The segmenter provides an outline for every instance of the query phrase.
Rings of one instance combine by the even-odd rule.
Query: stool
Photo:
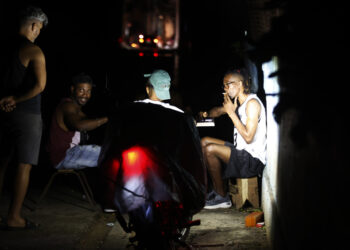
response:
[[[69,169],[57,169],[59,170],[55,170],[55,171],[49,180],[49,181],[45,187],[36,204],[39,204],[43,198],[44,198],[48,191],[53,181],[56,176],[62,174],[66,175],[71,174],[76,175],[79,180],[88,201],[93,208],[95,208],[96,203],[93,198],[93,194],[89,184],[88,183],[85,173],[81,170]]]
[[[234,186],[231,182],[231,180],[229,180],[229,192],[232,198],[232,201],[235,205],[236,209],[238,209],[242,208],[244,204],[248,201],[254,208],[259,208],[259,196],[258,177],[252,177],[250,178],[237,178],[236,180],[237,182]]]

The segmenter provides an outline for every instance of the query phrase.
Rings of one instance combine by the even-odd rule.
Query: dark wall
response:
[[[120,9],[118,3],[106,2],[103,4],[98,4],[84,1],[4,1],[1,5],[1,26],[5,28],[4,36],[0,38],[5,41],[8,35],[16,31],[15,22],[15,16],[19,8],[31,4],[42,8],[49,18],[49,24],[41,33],[36,42],[42,49],[46,57],[47,75],[47,85],[43,97],[43,116],[51,112],[53,106],[55,106],[61,97],[69,94],[69,86],[72,75],[83,72],[91,75],[97,87],[95,91],[95,97],[101,95],[105,85],[109,62],[109,51],[113,44],[116,34],[112,30],[118,30],[120,25]]]
[[[280,125],[280,142],[277,187],[277,208],[275,212],[272,228],[273,243],[274,249],[346,249],[347,237],[350,230],[342,218],[348,212],[345,204],[349,188],[347,184],[349,173],[347,155],[349,136],[347,125],[348,101],[346,88],[347,82],[346,77],[348,56],[345,52],[348,46],[345,37],[348,29],[346,25],[347,15],[346,6],[340,2],[294,1],[273,1],[285,11],[282,16],[274,20],[271,32],[265,35],[259,44],[255,56],[263,61],[269,59],[272,55],[278,56],[280,69],[277,74],[281,90],[280,101],[275,111],[275,116]]]

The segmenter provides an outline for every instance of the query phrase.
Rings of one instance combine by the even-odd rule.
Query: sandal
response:
[[[40,224],[38,224],[28,220],[29,219],[25,219],[25,226],[23,227],[15,227],[9,226],[7,225],[5,229],[5,230],[10,231],[16,231],[27,230],[31,230],[38,229],[40,226]]]

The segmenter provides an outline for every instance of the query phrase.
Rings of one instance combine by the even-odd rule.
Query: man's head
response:
[[[248,73],[245,69],[236,69],[234,70],[230,70],[225,73],[223,81],[223,87],[226,93],[228,93],[231,98],[233,98],[237,96],[241,93],[248,94],[250,93],[251,86]]]
[[[152,74],[145,74],[144,76],[149,78],[147,82],[146,89],[148,96],[152,99],[151,97],[155,95],[158,99],[162,101],[171,99],[170,98],[170,88],[171,82],[170,84],[171,79],[169,75],[166,71],[160,69],[153,71]]]
[[[47,16],[41,9],[37,7],[30,6],[21,10],[19,14],[19,25],[20,33],[24,35],[30,40],[34,42],[35,39],[39,36],[41,29],[47,25],[48,24],[48,20]]]
[[[79,73],[81,74],[75,75],[72,79],[71,92],[71,96],[80,106],[84,106],[87,103],[91,96],[92,86],[93,88],[93,83],[92,78],[84,73]]]

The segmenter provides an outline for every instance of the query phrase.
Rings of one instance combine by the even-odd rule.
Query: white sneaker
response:
[[[113,213],[117,211],[118,210],[107,208],[106,208],[102,210],[106,213]]]
[[[232,204],[230,198],[228,194],[224,197],[223,197],[218,194],[217,193],[214,197],[213,195],[211,199],[206,201],[206,205],[205,203],[204,209],[211,209],[224,208],[228,208],[232,206]]]

